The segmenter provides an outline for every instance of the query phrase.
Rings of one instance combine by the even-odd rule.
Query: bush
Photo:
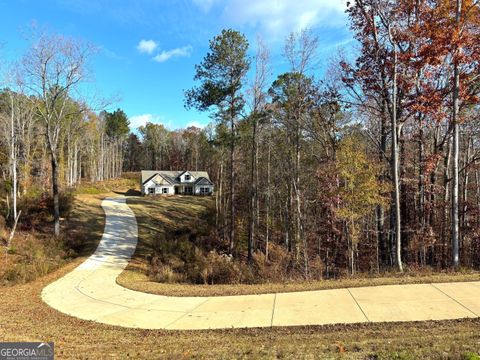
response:
[[[254,259],[258,274],[258,277],[262,279],[274,281],[285,281],[291,276],[289,268],[291,270],[293,260],[291,254],[285,249],[277,244],[271,243],[269,246],[269,257],[268,262],[263,253],[258,253],[254,254]]]
[[[61,263],[57,263],[40,258],[36,258],[29,262],[24,262],[18,263],[11,267],[7,269],[3,277],[5,282],[14,284],[19,283],[27,283],[47,274],[58,267]]]
[[[207,277],[206,279],[208,284],[235,284],[240,283],[241,277],[241,270],[234,261],[232,257],[224,254],[220,254],[215,251],[210,251],[207,256],[207,268],[206,273]]]
[[[183,282],[186,278],[182,275],[177,273],[168,265],[161,263],[156,257],[155,260],[152,264],[149,274],[150,279],[157,282],[168,283],[174,283]]]

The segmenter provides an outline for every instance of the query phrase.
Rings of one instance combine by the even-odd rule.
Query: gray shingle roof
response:
[[[186,171],[169,171],[147,170],[141,170],[142,185],[150,179],[157,174],[159,174],[165,178],[169,182],[173,184],[180,184],[178,176]],[[204,178],[210,181],[208,173],[204,171],[188,171],[193,177],[197,179]]]
[[[199,177],[201,178],[197,178],[196,182],[195,180],[195,185],[213,185],[213,184],[208,178],[204,177]]]

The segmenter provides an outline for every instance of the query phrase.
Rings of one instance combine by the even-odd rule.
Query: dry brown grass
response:
[[[404,275],[376,277],[360,277],[331,280],[278,283],[244,284],[219,285],[168,284],[151,281],[140,269],[146,265],[138,261],[137,263],[122,273],[117,279],[117,283],[127,288],[143,292],[162,295],[181,296],[214,296],[260,294],[284,292],[306,291],[330,289],[399,284],[434,283],[451,282],[474,281],[480,281],[480,275],[478,272],[466,273],[449,273],[423,274],[415,276],[409,275]]]
[[[62,314],[43,303],[40,297],[41,289],[52,281],[62,276],[79,264],[82,259],[78,259],[63,268],[31,283],[2,289],[0,299],[0,341],[55,341],[57,359],[117,359],[136,358],[140,359],[216,358],[232,359],[251,358],[312,359],[316,358],[329,359],[467,359],[467,353],[480,353],[480,319],[432,322],[376,324],[321,326],[281,328],[197,331],[163,331],[128,329],[81,320]]]
[[[4,258],[5,248],[5,243],[0,241],[0,286],[9,286],[19,283],[29,282],[54,270],[79,256],[90,254],[94,251],[103,234],[105,218],[101,203],[104,198],[134,191],[132,187],[139,185],[132,179],[107,180],[93,185],[87,183],[80,185],[75,192],[75,197],[69,196],[62,196],[65,210],[62,214],[61,226],[62,234],[58,239],[54,237],[49,205],[49,201],[42,197],[30,199],[24,205],[24,214],[21,218],[14,238],[11,244],[11,249],[6,263]],[[8,234],[6,230],[0,231],[0,237],[5,238]]]
[[[30,283],[0,288],[0,341],[54,341],[57,359],[122,359],[131,358],[146,359],[211,358],[234,359],[248,358],[315,359],[475,359],[472,354],[480,353],[480,319],[433,322],[345,325],[279,328],[198,331],[158,331],[121,328],[78,319],[62,314],[43,303],[40,297],[41,290],[49,283],[66,274],[83,261],[85,257],[79,257],[58,270]],[[77,235],[85,234],[93,249],[103,229],[103,218],[100,202],[108,194],[79,196],[73,212],[72,226],[83,228]],[[198,296],[203,291],[221,294],[228,288],[252,288],[249,286],[199,286]],[[264,284],[265,287],[283,285],[282,292],[300,284]],[[187,294],[185,285],[179,285],[178,294]],[[168,285],[170,295],[176,292],[176,286]],[[359,281],[372,282],[371,278]],[[325,285],[336,282],[321,282]],[[142,284],[136,280],[131,283]]]

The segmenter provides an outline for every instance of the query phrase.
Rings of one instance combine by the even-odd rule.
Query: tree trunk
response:
[[[452,175],[453,179],[452,186],[452,226],[451,230],[452,234],[452,264],[454,268],[459,268],[459,204],[458,200],[459,196],[459,121],[459,98],[460,78],[459,73],[458,60],[454,57],[454,75],[453,98],[453,112],[452,116],[453,128],[453,147],[452,170]],[[462,4],[462,0],[456,0],[456,22],[458,27],[460,20],[460,15]]]
[[[12,198],[13,216],[13,220],[16,221],[17,217],[17,161],[16,142],[15,119],[13,94],[9,91],[11,103],[11,146],[11,160],[12,182]]]
[[[397,56],[396,45],[394,52],[393,77],[393,86],[392,109],[391,121],[392,137],[392,168],[394,187],[394,197],[395,219],[395,258],[398,271],[403,272],[403,268],[401,254],[402,249],[401,236],[401,226],[400,191],[399,166],[399,146],[398,142],[399,130],[399,126],[397,122]]]
[[[231,122],[231,131],[230,154],[230,226],[229,253],[233,255],[235,240],[235,227],[236,223],[235,200],[235,156],[235,128],[234,119],[232,115]]]
[[[51,157],[52,173],[52,185],[54,212],[54,235],[59,237],[60,233],[60,219],[59,200],[58,169],[58,164],[57,160],[55,156],[52,151]]]
[[[444,173],[443,188],[444,192],[443,197],[443,206],[442,233],[442,261],[444,266],[447,266],[447,226],[449,209],[448,204],[449,194],[449,190],[451,153],[451,141],[450,138],[447,142],[447,146],[446,153],[444,160]]]
[[[267,187],[266,210],[266,233],[265,240],[266,238],[265,257],[266,261],[268,261],[269,255],[269,250],[270,230],[270,208],[271,204],[270,203],[271,195],[270,191],[271,191],[270,187],[271,177],[270,165],[271,157],[271,145],[270,138],[268,144],[267,167]]]
[[[256,158],[257,150],[256,146],[257,144],[256,140],[257,132],[257,121],[254,114],[252,123],[251,162],[251,167],[250,180],[251,184],[250,195],[250,200],[248,238],[248,260],[249,264],[252,262],[253,258],[254,236],[255,230],[255,211],[257,191],[256,186]]]
[[[385,210],[383,205],[378,205],[376,209],[377,225],[377,240],[377,249],[379,249],[380,254],[379,258],[382,265],[386,265],[389,257],[388,252],[385,235]],[[381,117],[380,151],[378,155],[380,163],[383,163],[385,154],[387,153],[387,132],[386,125],[387,105],[384,100],[384,116]],[[382,173],[380,179],[382,182],[386,175]],[[380,269],[380,265],[378,265],[378,269]]]

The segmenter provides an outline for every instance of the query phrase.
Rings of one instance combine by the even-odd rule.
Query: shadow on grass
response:
[[[129,189],[126,191],[112,191],[115,193],[120,195],[129,196],[141,196],[142,194],[139,190],[133,189]]]
[[[101,205],[101,199],[97,199],[92,202],[86,202],[77,200],[73,209],[69,216],[66,229],[66,243],[67,247],[72,249],[80,256],[89,255],[94,252],[103,235],[105,223],[105,215]]]
[[[209,197],[181,196],[172,196],[168,197],[137,197],[128,199],[128,204],[134,212],[138,223],[139,237],[135,257],[138,259],[147,259],[154,255],[156,249],[158,249],[161,241],[175,241],[175,239],[189,233],[202,234],[206,234],[211,224],[211,215],[209,211],[213,205],[213,198]]]

